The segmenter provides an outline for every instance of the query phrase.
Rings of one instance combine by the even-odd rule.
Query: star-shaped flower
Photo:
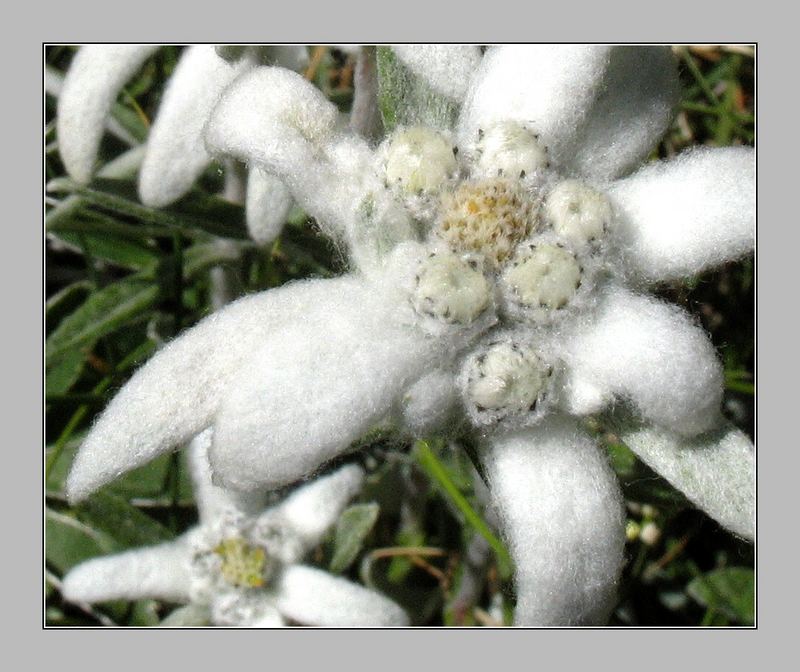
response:
[[[348,501],[360,491],[364,473],[357,465],[349,465],[300,487],[278,504],[264,510],[264,498],[261,494],[240,495],[212,485],[207,453],[211,440],[211,430],[207,430],[190,444],[190,464],[201,523],[173,542],[86,561],[69,572],[63,582],[63,595],[68,600],[91,603],[117,599],[135,600],[149,598],[189,604],[166,620],[171,624],[198,624],[209,621],[216,625],[266,627],[282,626],[289,620],[308,625],[348,626],[363,625],[407,625],[407,615],[394,602],[376,592],[301,563],[302,558],[321,541],[330,527],[335,523]]]
[[[700,149],[629,172],[645,157],[668,126],[676,100],[677,78],[670,52],[662,47],[548,46],[492,47],[482,59],[474,48],[436,47],[409,61],[438,90],[463,104],[456,125],[397,127],[374,152],[363,140],[340,128],[336,109],[298,75],[279,68],[251,69],[225,90],[206,127],[207,146],[279,176],[324,231],[347,250],[354,272],[335,280],[301,282],[241,300],[179,338],[138,372],[100,418],[81,449],[67,485],[75,499],[210,426],[215,428],[210,457],[217,479],[242,491],[285,484],[313,471],[387,417],[419,436],[451,430],[459,416],[483,443],[487,475],[517,567],[517,623],[573,624],[602,622],[612,607],[625,539],[617,479],[578,419],[625,402],[637,419],[618,430],[629,446],[719,521],[743,537],[753,535],[753,450],[746,436],[721,424],[722,370],[710,341],[687,314],[643,293],[654,282],[682,278],[751,251],[754,221],[754,160],[748,148]],[[468,86],[450,87],[446,78],[480,61]]]

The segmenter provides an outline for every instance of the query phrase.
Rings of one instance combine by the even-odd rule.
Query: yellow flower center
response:
[[[266,581],[266,571],[268,567],[267,557],[264,548],[250,546],[243,538],[235,537],[221,541],[213,550],[220,557],[222,562],[220,570],[224,579],[233,586],[245,588],[255,588],[262,587]]]

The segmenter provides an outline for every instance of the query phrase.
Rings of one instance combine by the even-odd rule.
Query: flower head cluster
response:
[[[64,578],[63,593],[67,599],[82,602],[152,598],[188,604],[188,608],[174,613],[166,622],[173,625],[212,624],[230,626],[273,627],[284,625],[289,620],[308,625],[352,626],[357,625],[406,625],[408,619],[401,608],[380,594],[313,567],[301,565],[302,558],[319,543],[338,518],[348,501],[360,491],[364,476],[360,467],[351,464],[298,488],[284,500],[264,511],[264,495],[238,495],[213,485],[207,455],[211,436],[208,430],[195,439],[190,448],[192,474],[201,523],[173,542],[88,561],[77,566]]]
[[[376,424],[390,419],[418,436],[468,426],[482,442],[488,479],[517,567],[517,623],[568,624],[600,622],[608,615],[622,562],[624,528],[617,480],[578,419],[624,402],[633,409],[638,426],[621,430],[630,447],[729,528],[744,536],[753,534],[752,445],[744,435],[721,425],[722,372],[712,344],[687,314],[642,292],[652,283],[693,274],[753,249],[754,157],[746,147],[697,150],[632,171],[669,125],[678,89],[670,50],[656,47],[552,46],[491,47],[484,56],[472,47],[399,48],[397,54],[435,89],[462,105],[455,127],[399,126],[375,149],[339,124],[337,110],[297,74],[278,68],[255,68],[239,76],[221,95],[204,130],[207,148],[278,176],[323,230],[346,249],[354,270],[340,279],[298,283],[240,300],[179,338],[137,373],[100,418],[78,455],[67,487],[78,497],[212,425],[211,463],[221,483],[243,491],[283,485],[315,470]],[[448,84],[454,72],[473,72],[465,89]],[[141,416],[150,419],[146,432],[134,427]]]

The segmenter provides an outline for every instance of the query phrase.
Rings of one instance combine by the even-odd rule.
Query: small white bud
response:
[[[654,522],[650,521],[645,523],[641,528],[639,537],[643,543],[649,546],[655,545],[659,540],[661,536],[661,532],[658,526]]]
[[[578,247],[599,245],[608,230],[612,217],[612,209],[609,199],[602,193],[576,180],[566,180],[557,184],[546,196],[543,208],[543,219],[553,227],[554,231]]]
[[[396,130],[383,144],[380,150],[387,185],[393,190],[405,196],[424,195],[435,193],[457,173],[458,166],[453,145],[443,134],[426,127],[409,127]]]
[[[504,176],[509,178],[522,179],[529,178],[541,173],[550,166],[546,146],[539,142],[538,136],[517,121],[501,121],[489,125],[478,131],[478,137],[473,150],[473,175],[480,177]]]

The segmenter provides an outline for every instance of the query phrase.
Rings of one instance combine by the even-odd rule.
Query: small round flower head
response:
[[[458,173],[458,166],[455,147],[444,135],[430,128],[416,126],[399,128],[383,143],[379,151],[382,157],[383,176],[386,184],[395,193],[405,200],[410,207],[422,211],[427,203],[417,202],[417,200],[427,201],[432,195],[438,194],[442,187]]]
[[[540,323],[549,322],[562,310],[574,304],[579,297],[586,275],[585,268],[579,256],[557,237],[545,235],[519,246],[514,256],[506,266],[502,275],[502,288],[509,313],[519,318],[530,319]]]
[[[501,175],[511,178],[526,179],[542,173],[550,166],[546,147],[539,141],[539,137],[518,121],[498,121],[478,130],[478,137],[473,150],[473,175],[481,177],[487,177]]]
[[[250,545],[246,540],[240,537],[230,537],[222,540],[212,551],[221,558],[220,571],[223,578],[232,586],[243,588],[256,588],[264,586],[274,568],[274,563],[269,561],[264,548]]]
[[[565,180],[558,183],[546,196],[543,206],[543,221],[552,227],[555,232],[568,240],[577,247],[598,246],[607,232],[612,218],[612,208],[609,200],[604,194],[577,180]]]
[[[436,230],[436,235],[455,251],[482,253],[490,265],[501,265],[511,254],[518,243],[526,237],[536,228],[538,208],[538,203],[530,199],[522,190],[518,181],[504,178],[463,181],[454,190],[443,195]]]
[[[469,255],[461,256],[446,251],[439,253],[432,253],[420,263],[415,279],[415,285],[411,298],[412,307],[420,315],[450,324],[468,325],[484,312],[491,302],[491,285],[484,275],[480,259]]]
[[[533,422],[541,415],[543,403],[548,393],[554,369],[532,348],[513,339],[491,342],[487,347],[476,352],[466,360],[461,378],[462,392],[470,418],[478,425],[493,424],[509,416],[524,418],[525,425]]]

